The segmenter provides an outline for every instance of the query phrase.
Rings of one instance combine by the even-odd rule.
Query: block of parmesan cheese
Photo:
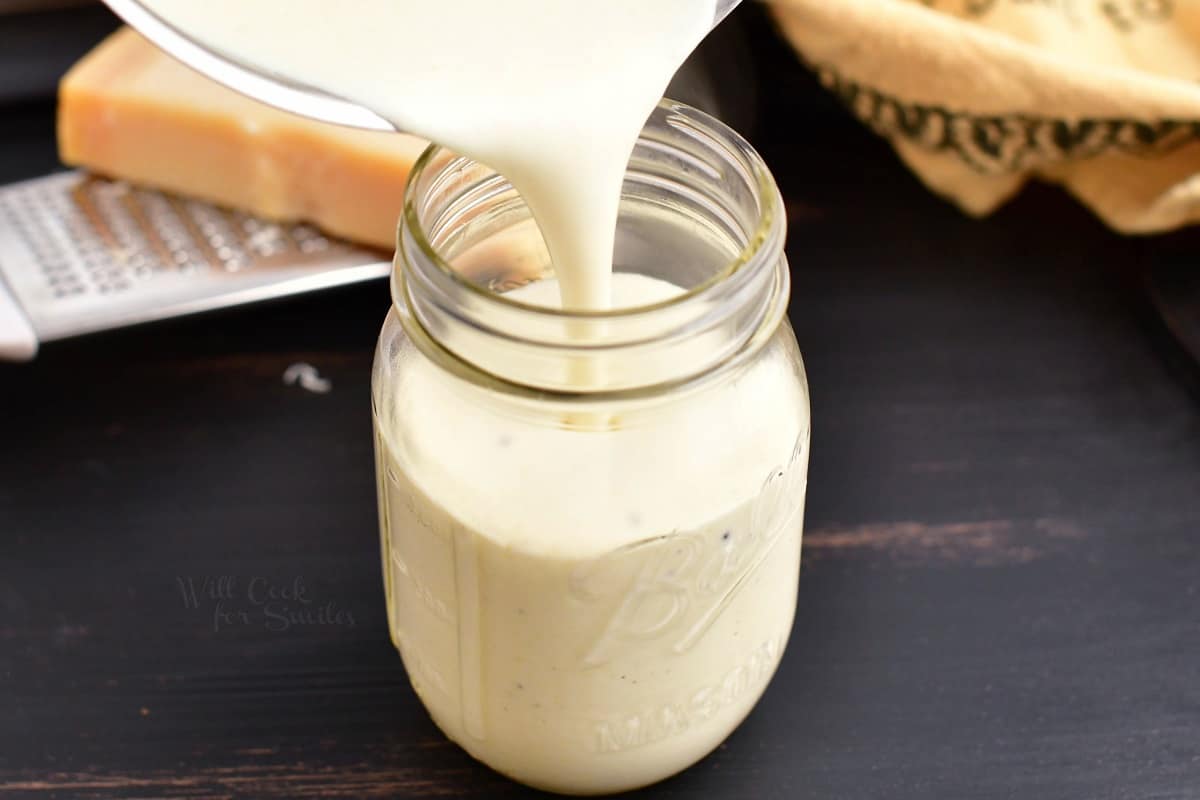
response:
[[[130,29],[122,29],[104,41],[72,68],[60,83],[58,141],[62,162],[114,177],[236,208],[279,221],[308,221],[337,236],[392,250],[408,171],[427,143],[409,135],[351,129],[301,118],[251,100],[210,80],[171,59]]]

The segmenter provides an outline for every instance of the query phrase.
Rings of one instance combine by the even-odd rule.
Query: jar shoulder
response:
[[[464,519],[480,518],[497,528],[564,527],[605,530],[637,520],[655,529],[688,527],[726,514],[754,497],[771,477],[801,461],[806,469],[809,425],[808,389],[793,334],[785,325],[749,363],[697,390],[632,406],[581,405],[568,413],[553,405],[513,407],[509,398],[498,397],[442,371],[387,325],[379,347],[373,391],[380,456],[412,482],[429,501]]]

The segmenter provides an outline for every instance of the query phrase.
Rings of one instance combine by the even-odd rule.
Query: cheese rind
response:
[[[395,245],[395,233],[408,173],[427,142],[409,135],[351,129],[307,119],[266,106],[222,86],[171,59],[130,29],[122,29],[105,40],[73,67],[59,84],[58,149],[63,162],[115,177],[239,209],[279,221],[306,220],[335,235],[391,250]]]

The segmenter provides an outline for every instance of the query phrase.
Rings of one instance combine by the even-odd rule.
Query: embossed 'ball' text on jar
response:
[[[474,162],[431,147],[411,176],[392,286],[394,304],[380,336],[373,385],[383,562],[390,629],[414,688],[441,730],[479,760],[520,781],[557,792],[591,794],[635,788],[667,777],[707,755],[748,715],[774,673],[790,633],[795,609],[809,443],[809,394],[795,337],[785,317],[789,288],[781,197],[768,170],[748,144],[714,118],[665,100],[650,119],[633,154],[625,181],[615,260],[614,311],[584,313],[559,310],[552,269],[525,204],[502,177]]]

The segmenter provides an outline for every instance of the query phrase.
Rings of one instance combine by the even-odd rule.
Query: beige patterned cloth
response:
[[[822,79],[863,120],[891,141],[899,155],[929,187],[975,215],[987,214],[1011,197],[1031,176],[1061,184],[1116,230],[1133,233],[1159,232],[1200,220],[1200,0],[772,0],[779,28]]]

